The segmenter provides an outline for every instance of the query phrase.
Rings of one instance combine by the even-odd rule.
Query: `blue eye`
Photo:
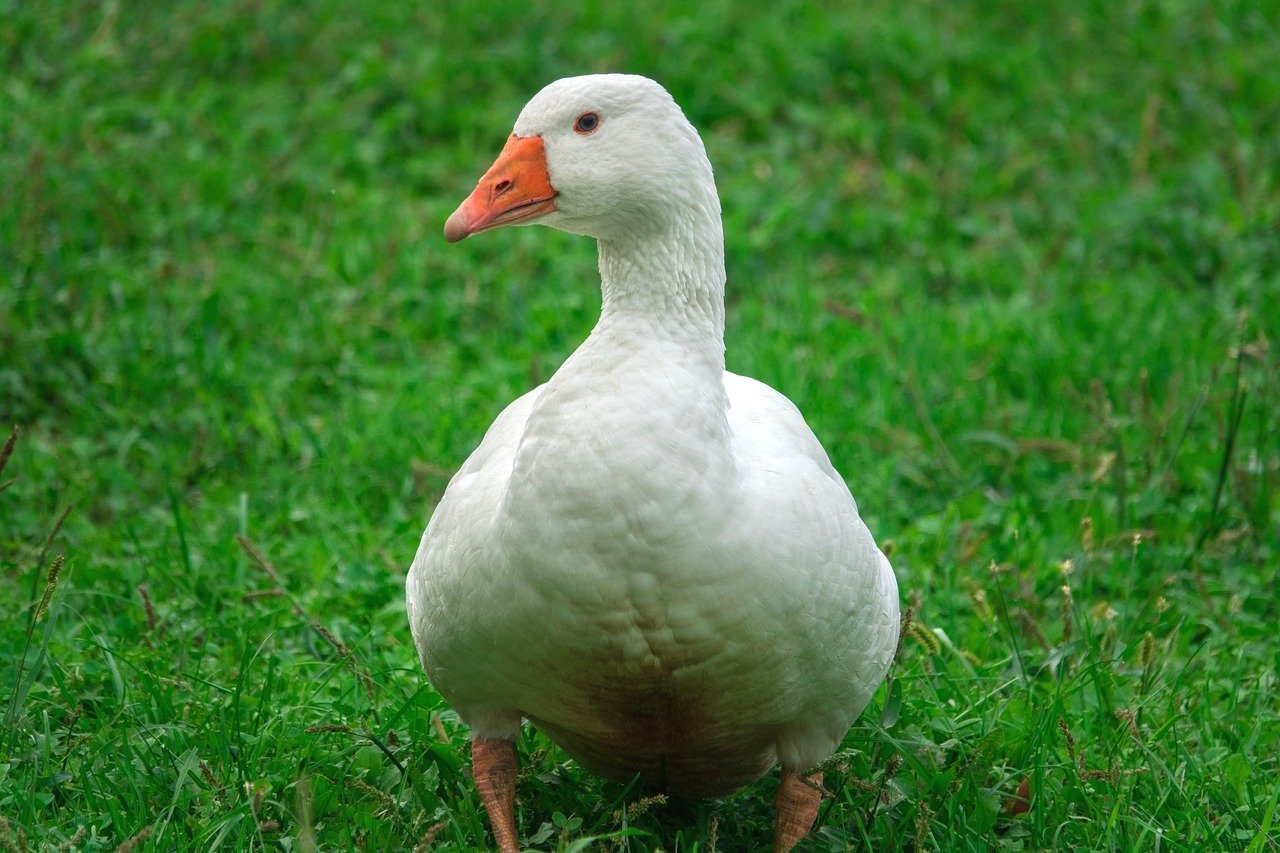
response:
[[[575,132],[585,135],[593,132],[598,128],[600,121],[599,115],[594,112],[586,112],[579,116],[574,125]]]

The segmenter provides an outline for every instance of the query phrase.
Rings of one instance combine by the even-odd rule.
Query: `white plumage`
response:
[[[535,221],[598,239],[603,303],[599,325],[553,377],[506,408],[450,483],[422,538],[407,581],[408,615],[421,660],[432,682],[480,739],[513,739],[526,717],[589,769],[616,780],[640,774],[678,794],[724,794],[758,777],[776,762],[800,772],[828,758],[885,675],[897,643],[899,608],[895,575],[859,517],[853,497],[794,404],[765,384],[723,370],[723,248],[718,197],[700,138],[664,89],[643,77],[599,75],[557,81],[533,98],[517,120],[512,142],[540,138],[554,200],[516,204],[503,221]],[[490,226],[460,208],[445,231],[453,240]],[[504,192],[496,167],[472,196],[490,204]],[[548,281],[547,288],[588,285]]]

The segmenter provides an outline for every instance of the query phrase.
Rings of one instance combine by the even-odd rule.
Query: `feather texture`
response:
[[[558,82],[540,93],[517,121],[517,133],[542,135],[558,208],[544,222],[600,241],[603,308],[597,328],[548,382],[507,406],[450,484],[424,533],[407,582],[409,617],[421,660],[435,686],[481,738],[514,738],[522,719],[529,719],[586,767],[607,777],[624,780],[638,773],[678,794],[724,794],[758,777],[777,761],[798,772],[826,760],[884,677],[896,646],[900,612],[895,575],[861,520],[851,493],[793,403],[767,385],[723,370],[723,240],[714,183],[698,136],[664,90],[643,78],[603,75]],[[581,140],[567,132],[574,116],[597,109],[601,132]]]

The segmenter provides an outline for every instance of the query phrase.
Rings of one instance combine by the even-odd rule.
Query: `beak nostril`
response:
[[[555,188],[551,185],[542,138],[538,136],[519,137],[512,135],[491,167],[479,177],[472,191],[445,224],[444,235],[449,242],[457,242],[475,233],[506,225],[530,222],[557,210]]]

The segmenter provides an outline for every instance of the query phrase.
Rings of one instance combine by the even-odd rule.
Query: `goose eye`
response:
[[[594,112],[586,112],[579,116],[574,125],[575,132],[585,135],[593,132],[598,128],[600,121],[598,114]]]

